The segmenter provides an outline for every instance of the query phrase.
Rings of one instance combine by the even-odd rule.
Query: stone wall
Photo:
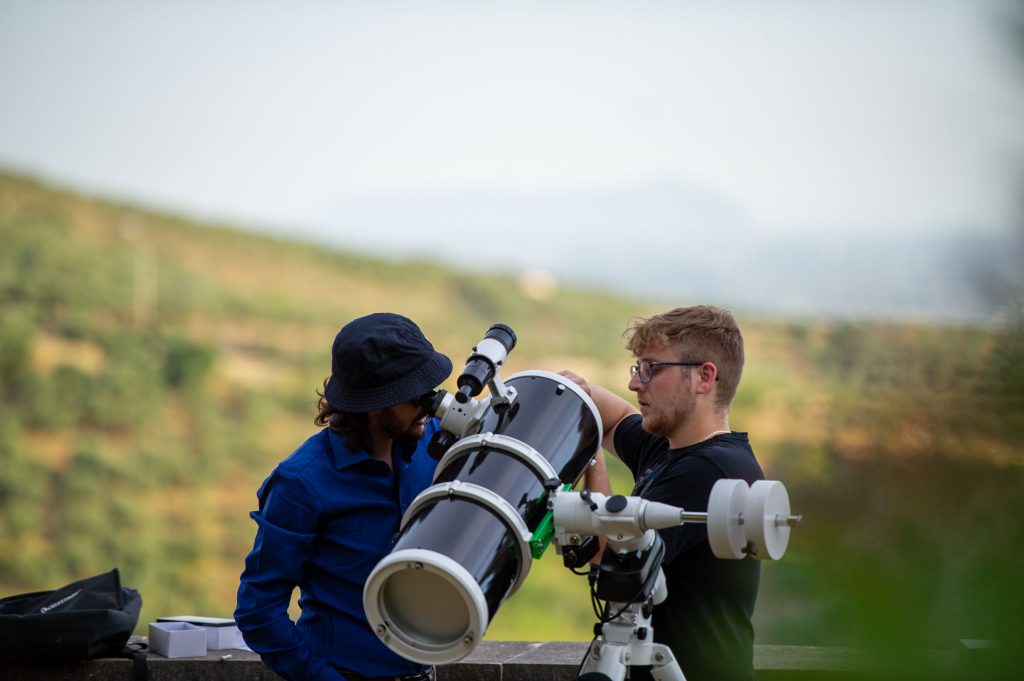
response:
[[[438,681],[569,681],[574,679],[587,644],[582,642],[547,642],[543,643],[484,641],[469,658],[438,668]],[[847,649],[798,646],[779,646],[757,645],[755,649],[755,672],[758,681],[809,681],[816,679],[834,681],[865,678],[864,664],[871,662],[862,655]],[[168,659],[150,652],[147,657],[148,681],[278,681],[278,677],[263,666],[258,656],[250,652],[235,650],[214,651],[203,658]],[[125,659],[104,659],[72,664],[43,664],[33,665],[0,663],[0,681],[129,681],[133,678],[132,661]],[[930,670],[930,678],[949,678],[966,670],[970,652],[966,648],[956,651],[929,652],[922,660]],[[925,667],[915,667],[919,672],[926,672]]]

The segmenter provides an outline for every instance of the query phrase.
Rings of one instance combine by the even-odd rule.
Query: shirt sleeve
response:
[[[311,552],[318,515],[314,495],[297,480],[289,479],[276,472],[260,488],[260,509],[250,514],[258,526],[253,549],[246,558],[238,593],[235,620],[247,644],[252,650],[260,655],[265,665],[281,676],[292,681],[344,681],[340,673],[312,651],[308,642],[288,616],[288,609],[293,591],[300,580],[304,565]]]
[[[651,441],[654,437],[642,430],[642,415],[635,414],[625,418],[616,428],[614,438],[615,449],[620,459],[632,473],[634,480],[638,480],[648,464]]]

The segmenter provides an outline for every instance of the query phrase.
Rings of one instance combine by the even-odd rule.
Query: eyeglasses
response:
[[[630,376],[639,376],[641,383],[646,384],[650,383],[654,376],[655,368],[659,366],[701,366],[706,362],[700,361],[670,362],[664,362],[645,360],[638,360],[636,363],[630,366]]]

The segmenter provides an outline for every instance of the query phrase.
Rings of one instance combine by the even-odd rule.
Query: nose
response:
[[[643,389],[644,385],[640,379],[639,373],[631,375],[628,385],[628,389],[635,392],[639,392]]]

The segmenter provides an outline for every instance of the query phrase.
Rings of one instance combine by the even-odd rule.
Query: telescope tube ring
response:
[[[463,438],[450,448],[438,464],[435,470],[434,481],[440,475],[453,460],[477,451],[481,448],[487,448],[501,451],[512,455],[528,465],[539,477],[543,481],[560,478],[558,474],[548,459],[544,458],[536,449],[518,439],[503,435],[491,433],[484,433]]]

